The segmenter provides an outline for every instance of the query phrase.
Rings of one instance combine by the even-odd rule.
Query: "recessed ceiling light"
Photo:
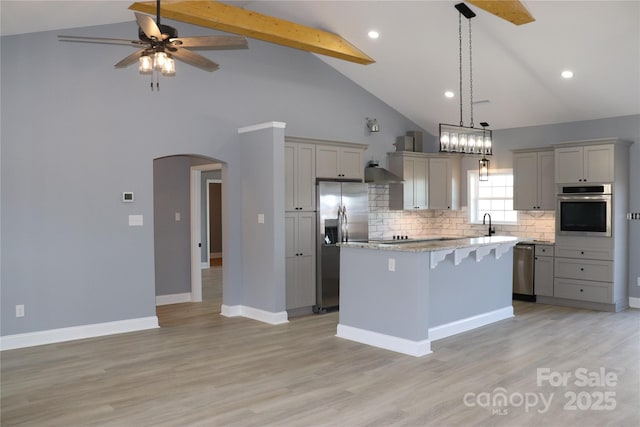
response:
[[[454,92],[451,91],[447,91],[444,93],[445,97],[449,98],[453,98],[455,95],[454,96]]]
[[[373,30],[372,30],[368,32],[368,36],[372,39],[376,39],[379,38],[379,33],[377,31]]]
[[[566,79],[568,79],[572,78],[574,74],[573,73],[571,70],[564,70],[563,72],[562,70],[561,76]]]

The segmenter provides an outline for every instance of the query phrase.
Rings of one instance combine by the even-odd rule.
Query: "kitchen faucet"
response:
[[[489,216],[489,225],[487,237],[488,235],[489,237],[493,234],[495,234],[495,227],[492,228],[491,217],[492,216],[488,213],[485,213],[483,217],[483,225],[487,225],[485,221],[487,216]]]

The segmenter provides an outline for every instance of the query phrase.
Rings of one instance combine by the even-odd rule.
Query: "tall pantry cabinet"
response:
[[[316,157],[314,144],[286,141],[285,146],[285,253],[286,285],[286,309],[291,310],[313,306],[315,302],[316,253],[315,236],[316,217],[315,172]]]

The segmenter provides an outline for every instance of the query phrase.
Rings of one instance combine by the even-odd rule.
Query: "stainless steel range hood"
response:
[[[365,183],[378,184],[382,185],[385,184],[398,183],[402,183],[404,180],[400,177],[385,169],[379,166],[378,161],[370,161],[365,169]]]

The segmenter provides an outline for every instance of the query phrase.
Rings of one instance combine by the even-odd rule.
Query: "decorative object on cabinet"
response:
[[[368,118],[367,116],[366,120],[366,124],[369,131],[373,133],[378,132],[380,131],[380,127],[378,123],[376,118]]]
[[[463,3],[454,5],[459,12],[459,83],[460,117],[459,126],[441,123],[439,127],[440,149],[441,152],[453,152],[469,154],[473,154],[492,155],[492,131],[485,128],[489,126],[485,121],[480,124],[483,126],[482,130],[474,128],[473,105],[473,77],[472,54],[471,19],[477,15]],[[467,18],[469,31],[469,67],[470,89],[470,126],[465,128],[463,120],[462,95],[462,18],[463,14]]]

